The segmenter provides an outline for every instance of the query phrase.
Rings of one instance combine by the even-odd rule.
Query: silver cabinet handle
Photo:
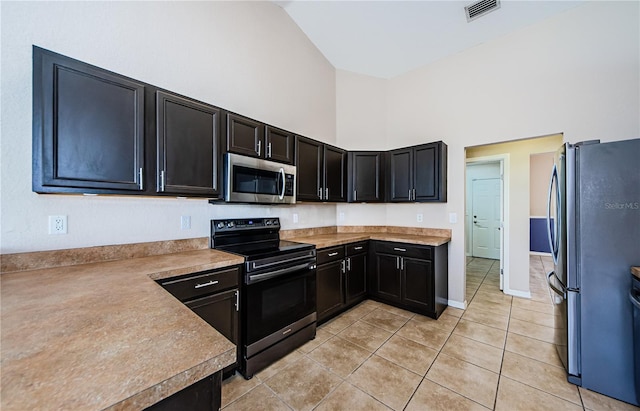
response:
[[[266,156],[267,158],[271,158],[272,156],[272,145],[270,141],[267,145],[267,149]]]
[[[333,253],[329,253],[328,256],[331,257],[338,255],[338,252],[331,252]]]
[[[400,270],[404,270],[404,258],[402,257],[400,257]]]
[[[357,246],[359,247],[355,247],[354,250],[359,250],[363,249],[363,246]]]
[[[328,200],[329,196],[329,189],[327,188],[325,188],[325,200]]]
[[[197,284],[193,287],[197,289],[203,287],[215,285],[219,283],[219,281],[215,280],[215,281],[213,280],[206,283],[201,284]]]
[[[144,189],[143,176],[143,168],[139,168],[138,175],[139,180],[138,185],[139,185],[139,189],[142,190]]]
[[[400,248],[394,247],[394,250],[397,251],[406,252],[406,249],[402,248]]]
[[[400,267],[399,263],[400,257],[396,257],[396,269],[399,269]]]
[[[345,260],[342,260],[341,263],[341,271],[342,273],[346,273],[346,265]]]
[[[236,291],[235,293],[236,297],[236,301],[235,308],[236,306],[236,311],[239,311],[239,291]]]
[[[346,260],[347,264],[347,270],[350,271],[351,271],[351,259],[349,256]]]
[[[257,155],[260,156],[261,154],[261,140],[258,140],[257,145]]]
[[[160,191],[163,192],[165,191],[165,172],[163,169],[160,174]]]
[[[357,201],[357,190],[354,190],[354,201]]]
[[[408,200],[411,201],[412,199],[412,189],[409,189],[408,192]]]
[[[322,188],[319,188],[319,197],[321,201],[323,199],[322,195],[323,191]]]

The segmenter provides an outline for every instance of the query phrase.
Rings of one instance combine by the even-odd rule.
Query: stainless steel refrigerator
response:
[[[550,184],[547,221],[549,240],[554,260],[554,271],[548,274],[548,282],[555,308],[555,345],[568,374],[569,381],[580,386],[635,405],[639,405],[635,390],[634,375],[634,352],[640,353],[640,343],[633,340],[633,313],[629,293],[631,286],[630,267],[640,265],[640,139],[605,143],[595,141],[565,145],[557,151]]]

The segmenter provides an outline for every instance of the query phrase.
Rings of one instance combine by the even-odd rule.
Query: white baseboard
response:
[[[541,252],[530,251],[530,255],[537,256],[543,256],[550,257],[552,256],[551,253],[547,253]]]
[[[448,300],[448,305],[455,308],[461,309],[465,310],[467,306],[467,302],[465,301],[461,302],[452,300]]]
[[[522,298],[531,299],[531,293],[528,291],[523,291],[508,289],[502,290],[505,294],[513,296]]]

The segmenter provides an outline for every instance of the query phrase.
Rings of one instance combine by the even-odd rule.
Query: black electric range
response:
[[[211,220],[210,247],[243,256],[245,261],[240,295],[241,317],[241,373],[247,378],[316,336],[316,251],[313,245],[279,239],[280,223],[279,218],[253,218],[251,219],[235,219]]]

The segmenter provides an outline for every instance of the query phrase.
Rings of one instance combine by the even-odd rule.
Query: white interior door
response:
[[[501,203],[501,178],[494,178],[492,179],[485,179],[473,180],[472,185],[472,255],[476,257],[495,259],[501,259],[500,251],[502,238],[501,231],[501,214],[502,210]]]
[[[500,182],[499,186],[500,204],[500,209],[499,216],[500,214],[499,231],[499,242],[500,251],[499,249],[500,263],[500,290],[504,290],[504,263],[505,259],[504,246],[505,228],[504,230],[505,213],[504,204],[505,200],[504,191],[504,161],[500,161]]]

